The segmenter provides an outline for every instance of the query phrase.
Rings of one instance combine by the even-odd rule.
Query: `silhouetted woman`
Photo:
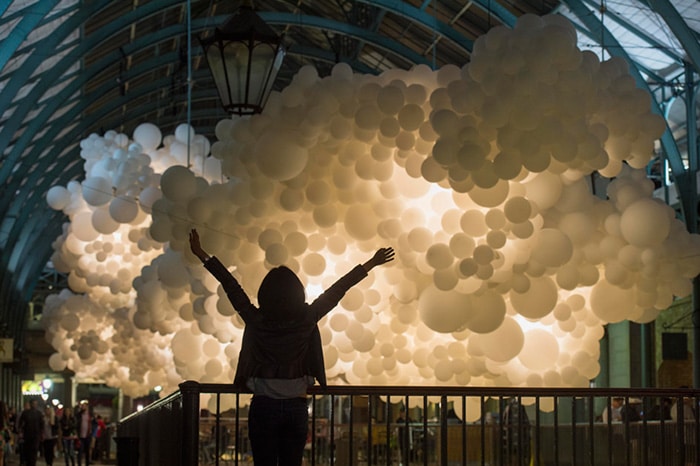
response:
[[[304,287],[294,272],[283,266],[271,269],[263,280],[258,291],[259,308],[254,305],[236,280],[216,257],[211,257],[202,249],[197,231],[192,229],[189,236],[191,250],[222,285],[232,305],[246,323],[233,386],[242,391],[250,391],[254,394],[249,411],[249,434],[255,466],[301,466],[308,432],[307,389],[317,379],[322,386],[326,383],[320,334],[316,323],[337,305],[347,291],[365,277],[372,268],[392,260],[394,256],[393,248],[381,248],[366,262],[353,268],[310,304],[306,304]]]

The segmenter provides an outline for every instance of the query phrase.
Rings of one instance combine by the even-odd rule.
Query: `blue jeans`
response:
[[[74,452],[75,438],[63,438],[62,443],[63,441],[63,449],[65,461],[66,466],[75,466],[75,450]]]
[[[298,466],[302,464],[303,455],[308,433],[308,413],[307,402],[305,398],[275,399],[263,396],[254,396],[249,409],[249,437],[251,444],[255,466]]]
[[[86,438],[80,437],[80,448],[77,454],[77,462],[78,466],[81,466],[81,458],[84,457],[85,459],[85,466],[90,466],[90,451],[91,437],[84,437]]]

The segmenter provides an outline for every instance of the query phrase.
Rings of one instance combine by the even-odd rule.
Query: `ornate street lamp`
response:
[[[262,112],[282,63],[285,53],[281,38],[254,12],[250,2],[244,2],[233,16],[220,28],[216,28],[212,36],[200,39],[210,70],[214,79],[225,110],[232,114],[249,115]]]

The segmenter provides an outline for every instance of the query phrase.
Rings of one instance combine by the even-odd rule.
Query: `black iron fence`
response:
[[[325,389],[314,387],[309,396],[309,434],[304,462],[306,466],[470,466],[475,465],[540,466],[619,466],[700,465],[698,412],[700,389],[542,389],[528,388],[332,386]],[[175,466],[218,465],[249,466],[253,461],[247,434],[247,407],[250,395],[236,393],[230,385],[205,384],[189,381],[181,384],[179,391],[121,420],[117,427],[118,465],[171,465]]]

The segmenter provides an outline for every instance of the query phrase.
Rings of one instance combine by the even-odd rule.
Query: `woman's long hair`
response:
[[[304,307],[305,301],[305,292],[303,284],[295,273],[287,267],[283,266],[279,266],[270,270],[262,281],[258,291],[258,302],[261,310],[267,318],[278,321],[287,320],[294,320],[298,312]]]

